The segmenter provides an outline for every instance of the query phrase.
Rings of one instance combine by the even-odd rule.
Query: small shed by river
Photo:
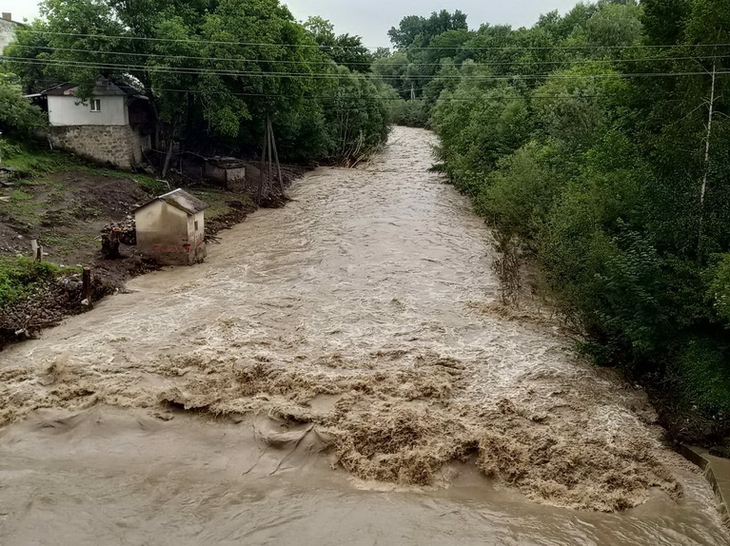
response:
[[[227,189],[234,189],[235,187],[245,185],[246,179],[246,164],[241,160],[236,158],[226,157],[217,157],[213,158],[205,158],[204,177],[209,180],[220,184]]]
[[[189,265],[203,261],[206,256],[204,214],[207,204],[181,189],[177,189],[154,199],[138,208],[134,214],[135,218],[137,246],[142,252],[151,256],[161,263],[173,265]]]

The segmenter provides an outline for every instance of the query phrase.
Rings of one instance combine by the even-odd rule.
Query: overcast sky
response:
[[[468,14],[468,21],[471,28],[478,28],[480,24],[487,22],[494,24],[510,24],[516,27],[533,25],[541,13],[557,9],[563,13],[576,4],[578,0],[462,0],[455,2],[443,0],[283,0],[290,8],[296,18],[303,20],[312,15],[318,15],[330,20],[335,24],[337,32],[361,35],[366,45],[372,47],[390,45],[386,33],[392,26],[396,26],[402,17],[409,15],[427,15],[431,12],[446,9],[452,11],[459,9]],[[14,20],[37,17],[38,13],[37,3],[32,0],[0,0],[0,11],[11,12]]]

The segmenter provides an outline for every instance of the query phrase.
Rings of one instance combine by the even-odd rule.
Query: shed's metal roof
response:
[[[188,214],[193,215],[208,208],[208,204],[179,188],[166,194],[157,197],[135,210],[136,212],[158,201],[163,201],[172,206]]]

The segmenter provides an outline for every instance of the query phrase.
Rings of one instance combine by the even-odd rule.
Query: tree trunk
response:
[[[162,178],[164,179],[168,172],[172,156],[173,145],[174,143],[173,138],[171,133],[168,140],[168,144],[164,164],[162,171]]]

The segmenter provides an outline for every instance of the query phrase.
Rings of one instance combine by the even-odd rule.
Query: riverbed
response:
[[[425,130],[395,128],[385,151],[357,169],[320,168],[291,187],[292,202],[282,209],[261,211],[223,235],[222,245],[212,245],[205,265],[157,271],[129,282],[127,292],[103,300],[92,312],[73,318],[37,339],[0,352],[0,515],[1,544],[289,544],[633,544],[725,544],[727,539],[710,487],[693,467],[662,443],[654,412],[640,389],[576,356],[559,322],[548,313],[514,311],[501,307],[490,231],[440,174],[432,172],[434,136]]]

